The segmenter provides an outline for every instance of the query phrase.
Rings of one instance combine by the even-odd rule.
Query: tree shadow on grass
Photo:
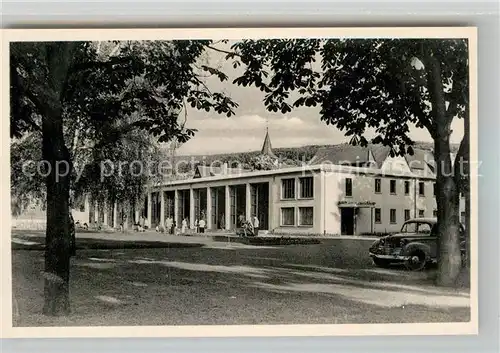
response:
[[[445,291],[432,286],[428,279],[401,270],[378,270],[358,260],[352,268],[348,253],[338,268],[339,259],[331,261],[330,253],[318,248],[302,255],[304,248],[286,249],[262,249],[257,252],[244,249],[232,251],[199,248],[195,249],[151,249],[98,251],[94,250],[82,251],[72,261],[71,293],[74,311],[73,318],[68,325],[80,324],[85,325],[170,324],[333,323],[463,321],[467,321],[470,314],[467,294]],[[34,282],[27,285],[38,287],[37,294],[43,293],[43,285],[39,276],[43,263],[41,253],[20,251],[13,260],[16,264],[14,282],[20,274]],[[30,300],[30,289],[14,290],[22,301]],[[21,305],[25,312],[32,312],[36,308],[25,304]],[[25,257],[21,262],[19,256]]]

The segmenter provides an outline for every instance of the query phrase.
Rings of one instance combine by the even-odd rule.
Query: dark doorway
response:
[[[175,217],[175,212],[174,208],[175,202],[175,191],[166,191],[164,195],[165,205],[165,218],[170,218],[173,220]]]
[[[225,229],[225,187],[215,187],[211,189],[211,203],[212,211],[211,209],[212,221],[212,229]]]
[[[230,187],[230,202],[231,207],[230,224],[230,229],[235,229],[241,226],[241,220],[245,221],[246,207],[246,185],[236,185]]]
[[[161,210],[161,204],[160,193],[158,192],[154,192],[150,194],[152,195],[151,196],[152,202],[151,200],[152,206],[151,204],[152,209],[151,222],[151,227],[154,228],[159,225],[160,225],[160,221],[161,215],[160,216]]]
[[[264,230],[269,230],[269,183],[259,183],[257,184],[251,184],[251,216],[257,216],[259,223],[259,229]]]
[[[346,208],[341,208],[341,235],[354,235],[354,208],[350,207],[344,207]]]
[[[178,207],[177,218],[176,223],[179,228],[182,223],[182,220],[185,219],[187,220],[189,226],[190,206],[190,191],[189,189],[187,190],[179,190],[178,193]]]
[[[194,214],[195,220],[197,220],[204,219],[206,222],[207,206],[207,190],[208,189],[205,188],[201,189],[194,189]]]

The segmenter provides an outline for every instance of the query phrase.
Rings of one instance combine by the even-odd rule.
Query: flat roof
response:
[[[155,185],[151,185],[152,188],[159,188],[165,186],[176,186],[196,184],[207,182],[212,182],[228,180],[243,179],[249,179],[259,177],[282,175],[301,173],[305,176],[313,172],[338,173],[350,173],[362,175],[371,175],[387,177],[411,179],[431,180],[435,180],[435,176],[424,177],[413,173],[403,172],[399,173],[382,171],[382,170],[375,168],[358,167],[328,164],[316,164],[314,165],[306,165],[295,167],[283,168],[271,170],[247,171],[240,173],[224,175],[206,176],[208,177],[195,178],[167,181]]]

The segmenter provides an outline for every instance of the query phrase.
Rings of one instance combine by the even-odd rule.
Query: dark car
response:
[[[403,225],[400,233],[384,236],[374,242],[369,249],[369,253],[375,265],[382,267],[387,267],[392,264],[399,263],[404,263],[407,268],[414,271],[421,270],[426,267],[426,265],[437,261],[437,218],[416,218],[407,220]],[[462,258],[465,252],[465,228],[460,224],[460,243]]]

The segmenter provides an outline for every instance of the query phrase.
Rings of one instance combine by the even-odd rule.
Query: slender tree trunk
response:
[[[438,215],[438,272],[436,280],[437,284],[443,286],[451,286],[455,284],[461,269],[459,210],[459,183],[457,183],[451,161],[450,146],[451,124],[453,117],[447,114],[440,64],[430,48],[427,52],[425,60],[425,68],[427,72],[428,87],[432,105],[432,113],[434,118],[432,135],[434,140],[436,167],[436,183],[437,189],[436,196]]]

